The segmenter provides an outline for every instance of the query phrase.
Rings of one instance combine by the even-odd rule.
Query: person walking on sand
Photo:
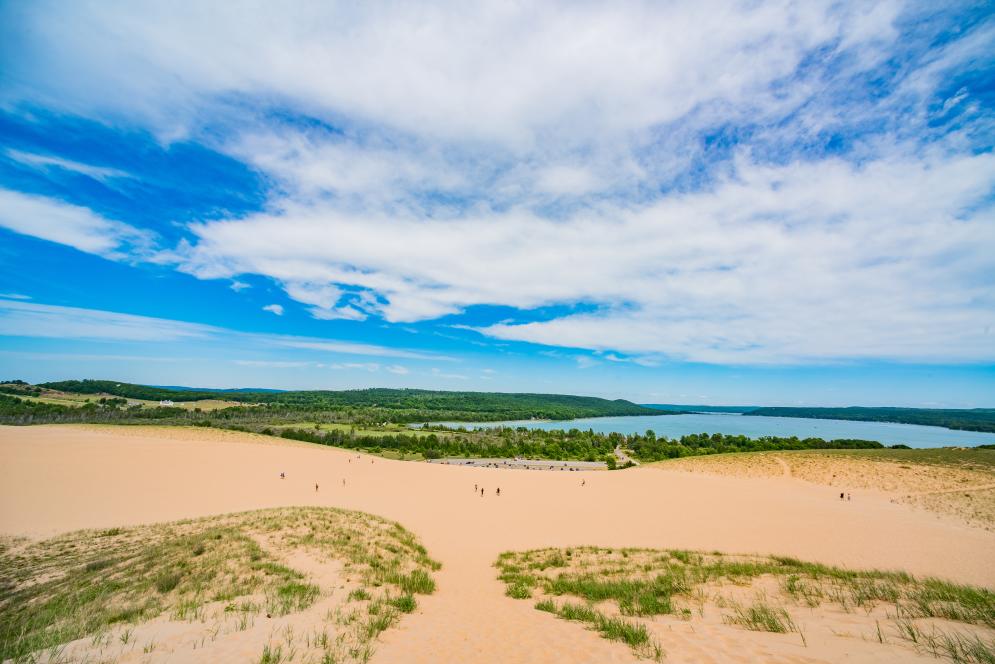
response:
[[[582,487],[586,485],[586,480],[582,480]]]
[[[477,484],[476,485],[475,483],[474,488],[475,493],[478,489],[479,488]]]
[[[319,488],[319,486],[317,482],[315,485],[315,491],[318,492]]]
[[[496,490],[496,494],[499,498],[501,491],[499,487],[498,487]]]
[[[848,502],[851,501],[851,494],[849,493],[847,493],[847,500]]]
[[[480,489],[480,493],[481,497],[484,497],[484,489],[482,486]]]
[[[844,494],[842,491],[840,494],[840,500],[843,501],[844,499]]]
[[[280,475],[281,480],[284,479],[285,479],[285,473],[283,472],[281,472]]]

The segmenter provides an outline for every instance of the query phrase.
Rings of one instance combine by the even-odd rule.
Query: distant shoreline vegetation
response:
[[[0,386],[0,424],[80,423],[191,425],[244,431],[375,453],[390,453],[402,458],[427,459],[447,457],[516,458],[603,461],[612,469],[617,465],[615,448],[625,449],[640,462],[727,452],[820,449],[875,449],[885,447],[877,441],[786,437],[750,438],[742,435],[692,434],[673,439],[658,436],[650,430],[640,434],[601,433],[573,428],[567,431],[503,427],[471,429],[429,425],[415,431],[406,424],[444,419],[482,420],[481,414],[493,421],[512,419],[556,419],[628,414],[674,414],[681,411],[656,411],[627,402],[559,395],[472,393],[374,389],[337,392],[228,393],[204,392],[207,400],[193,399],[201,393],[102,381],[69,381],[36,385],[13,381]],[[209,402],[219,406],[214,409],[200,409]],[[265,402],[250,401],[260,396]]]
[[[101,380],[70,380],[40,384],[34,387],[68,393],[102,395],[138,400],[184,402],[218,399],[286,411],[335,411],[348,413],[352,419],[406,423],[448,419],[464,421],[495,421],[521,419],[567,420],[586,417],[671,414],[625,401],[559,394],[463,392],[380,388],[334,391],[326,390],[274,392],[268,391],[172,389]],[[16,395],[17,389],[0,389]]]
[[[879,422],[932,426],[956,430],[995,433],[995,408],[957,409],[936,409],[893,407],[775,407],[644,404],[649,408],[672,413],[685,413],[734,414],[749,416]]]
[[[561,421],[612,416],[661,416],[702,413],[791,418],[899,423],[995,434],[995,409],[929,409],[890,407],[779,407],[636,404],[628,401],[555,394],[465,392],[378,388],[336,391],[326,390],[290,391],[232,389],[224,390],[150,386],[107,380],[69,380],[32,385],[20,380],[0,383],[0,398],[5,394],[20,398],[0,401],[0,423],[15,424],[74,422],[201,424],[255,428],[276,422],[290,424],[305,422],[346,423],[364,426],[434,422],[495,422],[537,420]]]

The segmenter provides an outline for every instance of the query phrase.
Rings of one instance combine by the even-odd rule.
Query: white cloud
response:
[[[284,309],[282,305],[278,304],[270,304],[262,307],[262,310],[272,313],[278,316],[282,316],[284,313]]]
[[[871,357],[962,360],[992,358],[995,347],[982,331],[993,323],[988,275],[995,274],[995,227],[986,197],[995,183],[995,158],[990,154],[954,157],[941,154],[913,155],[894,148],[891,156],[859,166],[838,160],[765,166],[742,157],[733,173],[710,190],[674,196],[639,207],[602,204],[564,220],[548,220],[522,209],[449,219],[349,215],[320,204],[194,226],[198,240],[184,256],[184,269],[203,276],[257,271],[286,283],[341,284],[379,294],[358,305],[393,322],[429,319],[479,303],[524,308],[581,301],[600,304],[600,312],[523,325],[499,324],[481,330],[494,337],[601,350],[664,355],[698,361],[741,362],[798,361]],[[305,291],[308,300],[332,306],[340,289],[330,286],[333,295],[320,299]],[[331,234],[341,242],[322,243]]]
[[[205,325],[105,311],[30,303],[18,301],[0,300],[0,335],[68,339],[91,339],[113,341],[160,341],[164,342],[202,339],[218,333],[220,329]]]
[[[261,170],[273,184],[270,200],[260,213],[192,223],[188,242],[159,258],[201,278],[269,277],[318,319],[421,321],[488,304],[522,309],[583,303],[585,312],[537,322],[505,322],[480,329],[491,337],[605,352],[604,357],[653,366],[669,358],[730,363],[808,362],[871,358],[916,361],[989,361],[995,356],[991,339],[995,262],[991,199],[995,168],[990,146],[971,146],[964,130],[924,148],[931,114],[971,109],[976,91],[964,89],[937,105],[934,93],[949,73],[990,61],[995,29],[985,25],[906,60],[895,18],[921,9],[898,2],[688,2],[613,5],[471,3],[256,6],[250,11],[224,4],[80,5],[39,2],[20,12],[22,47],[11,80],[31,81],[30,89],[11,85],[0,98],[41,102],[100,117],[126,117],[169,139],[192,136]],[[128,228],[76,207],[17,194],[22,210],[11,218],[0,201],[0,225],[109,256],[131,241]],[[321,340],[279,342],[293,348],[424,359],[432,354]],[[867,100],[851,100],[847,84],[889,57],[904,65]],[[829,159],[809,147],[838,132],[855,142],[851,156]],[[707,141],[730,127],[745,130],[737,159]],[[866,125],[890,127],[865,136]]]
[[[110,109],[149,119],[165,129],[184,122],[220,96],[273,95],[323,115],[365,124],[382,124],[412,134],[524,145],[540,137],[625,132],[676,119],[702,104],[717,100],[745,106],[769,104],[767,83],[792,72],[811,48],[842,46],[869,51],[887,39],[898,5],[883,2],[874,13],[824,0],[798,3],[787,0],[746,3],[632,3],[623,7],[575,3],[511,4],[494,2],[395,5],[391,3],[255,5],[250,9],[224,4],[183,3],[168,6],[120,4],[67,7],[61,3],[37,2],[20,12],[29,35],[23,62],[11,62],[13,81],[30,64],[33,88],[61,92],[63,103],[90,109]],[[33,49],[49,49],[40,63]]]
[[[29,300],[33,299],[30,296],[18,293],[0,293],[0,298],[6,299],[21,300]]]
[[[229,286],[236,293],[246,289],[251,288],[250,284],[236,280],[233,280]]]
[[[131,177],[131,174],[121,170],[112,168],[95,166],[50,155],[43,155],[10,149],[5,152],[9,157],[23,164],[38,168],[57,168],[83,174],[95,179],[104,180],[112,178]]]
[[[114,259],[124,259],[129,252],[142,254],[151,244],[152,234],[120,222],[104,218],[88,209],[40,196],[36,196],[0,188],[0,226],[19,233],[71,246],[82,251]]]
[[[395,365],[397,364],[385,367],[385,370],[391,373],[399,375],[405,375],[409,373],[409,369],[401,365]]]

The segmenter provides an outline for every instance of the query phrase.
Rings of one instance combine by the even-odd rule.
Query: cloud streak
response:
[[[118,260],[131,256],[136,257],[145,255],[153,240],[153,233],[124,223],[105,218],[87,208],[62,202],[46,197],[26,194],[6,189],[0,189],[0,226],[15,232],[70,246],[84,252]]]
[[[0,336],[70,339],[114,342],[127,341],[158,342],[162,343],[192,341],[238,343],[258,348],[320,351],[334,354],[456,362],[456,358],[433,353],[368,344],[308,337],[240,332],[210,325],[106,311],[0,299]],[[237,360],[246,366],[263,360]]]

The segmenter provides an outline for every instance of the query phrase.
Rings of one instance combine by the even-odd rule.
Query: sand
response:
[[[995,534],[892,502],[887,494],[867,491],[848,503],[838,501],[838,489],[781,476],[745,478],[673,471],[645,467],[616,472],[529,472],[394,461],[310,445],[214,430],[142,427],[0,427],[0,533],[37,537],[79,528],[138,524],[274,506],[327,505],[361,510],[396,520],[418,535],[443,568],[437,575],[438,592],[421,600],[420,608],[384,635],[373,662],[634,662],[629,648],[606,641],[579,626],[534,610],[529,602],[508,599],[492,565],[501,551],[551,546],[600,545],[680,548],[737,553],[769,553],[846,566],[897,569],[995,588]],[[836,639],[815,652],[769,634],[742,633],[742,644],[762,639],[768,661],[835,661],[847,653],[864,653],[868,646],[861,638]],[[751,661],[733,633],[713,642],[697,642],[701,661]],[[850,661],[910,661],[909,650],[879,647]],[[806,627],[820,644],[825,631],[817,624]],[[473,485],[486,489],[483,498]],[[682,660],[672,651],[667,659]]]
[[[995,469],[978,464],[972,467],[907,462],[868,458],[844,453],[802,452],[772,452],[691,457],[653,464],[654,468],[672,471],[684,471],[738,477],[767,478],[790,478],[834,488],[838,492],[858,493],[865,497],[870,493],[925,510],[946,521],[954,520],[995,532]]]

